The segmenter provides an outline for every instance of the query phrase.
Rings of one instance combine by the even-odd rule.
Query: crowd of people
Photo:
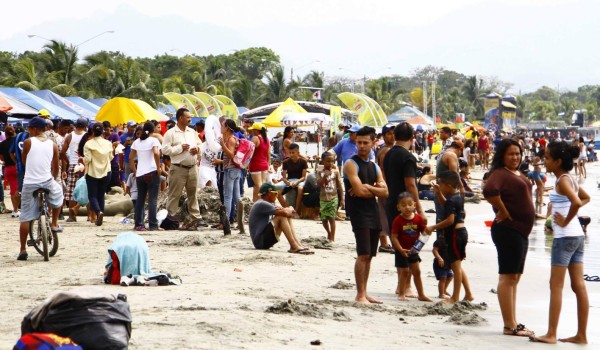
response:
[[[327,139],[327,147],[314,171],[309,169],[309,157],[302,154],[294,138],[295,128],[286,127],[281,137],[271,145],[265,125],[246,119],[240,128],[232,119],[211,117],[190,127],[190,111],[181,107],[162,133],[160,123],[150,121],[140,124],[130,121],[120,130],[107,122],[90,123],[85,119],[69,122],[54,123],[43,113],[29,121],[26,131],[9,126],[5,128],[6,138],[0,145],[0,157],[4,163],[4,175],[9,185],[14,217],[20,217],[20,250],[17,260],[27,260],[26,246],[29,221],[40,215],[32,194],[38,188],[49,189],[49,204],[52,208],[51,230],[59,232],[64,229],[58,224],[64,206],[68,209],[67,221],[77,221],[79,205],[74,196],[75,185],[83,176],[87,188],[89,221],[99,227],[103,224],[106,193],[113,187],[123,188],[134,204],[134,231],[163,230],[157,217],[158,193],[166,190],[168,215],[163,222],[176,223],[182,194],[187,196],[187,211],[192,220],[180,226],[191,230],[208,225],[201,217],[197,194],[199,188],[210,187],[218,189],[226,220],[214,228],[235,227],[236,208],[248,181],[253,203],[249,217],[250,237],[255,249],[268,249],[279,243],[282,233],[289,244],[289,253],[309,255],[315,252],[301,244],[294,228],[294,222],[304,205],[305,190],[313,180],[317,192],[319,215],[329,241],[334,242],[340,209],[344,209],[355,237],[357,257],[354,268],[357,291],[355,301],[362,304],[382,303],[367,292],[371,262],[378,252],[394,253],[398,282],[395,292],[401,301],[413,297],[429,302],[421,280],[420,248],[435,231],[433,269],[438,282],[438,297],[449,303],[474,299],[462,261],[467,257],[468,230],[465,224],[465,200],[473,191],[469,184],[469,170],[477,166],[486,171],[480,195],[492,206],[496,216],[490,230],[498,255],[498,299],[504,324],[503,334],[530,337],[534,341],[555,342],[565,274],[568,270],[578,300],[579,326],[577,335],[564,341],[586,343],[588,302],[583,277],[583,230],[577,219],[577,209],[589,202],[589,197],[568,172],[586,161],[587,149],[582,139],[571,143],[561,140],[546,141],[545,136],[496,134],[469,129],[464,135],[445,126],[438,131],[419,133],[408,123],[385,125],[378,136],[372,127],[339,125],[339,131]],[[538,210],[533,202],[543,201],[542,167],[558,179],[548,198],[553,232],[550,315],[548,333],[539,337],[516,319],[517,288],[524,270],[529,236]],[[428,220],[422,201],[431,198],[435,205],[435,219]],[[430,162],[434,142],[441,141],[442,147],[434,162]],[[578,169],[579,176],[586,177],[584,165]],[[428,149],[430,156],[419,156]]]

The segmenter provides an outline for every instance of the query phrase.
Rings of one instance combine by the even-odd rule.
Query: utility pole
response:
[[[422,83],[422,90],[423,108],[423,112],[426,116],[427,114],[427,100],[428,102],[427,95],[427,83],[428,82],[424,81]]]
[[[436,91],[436,82],[434,81],[431,82],[432,86],[432,94],[431,92],[432,100],[432,116],[435,122],[436,114],[436,99],[435,95]]]

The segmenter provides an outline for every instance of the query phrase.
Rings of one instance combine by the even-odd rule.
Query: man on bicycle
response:
[[[63,194],[62,187],[54,180],[58,174],[59,155],[58,146],[48,138],[45,132],[47,125],[46,120],[40,117],[35,117],[29,122],[28,129],[30,137],[23,142],[22,161],[25,166],[25,172],[21,197],[20,236],[20,251],[17,260],[27,260],[26,243],[29,230],[30,221],[37,219],[40,212],[37,200],[32,193],[39,189],[45,189],[49,190],[47,200],[52,209],[51,229],[56,232],[62,231],[62,227],[58,225],[58,218],[63,201]]]

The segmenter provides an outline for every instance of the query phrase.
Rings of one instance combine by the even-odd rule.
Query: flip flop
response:
[[[96,222],[96,226],[101,226],[103,222],[103,216],[104,216],[103,212],[100,212],[97,216]]]
[[[22,252],[18,254],[17,260],[24,261],[28,259],[28,253],[26,252]]]
[[[63,227],[59,225],[58,227],[54,228],[51,227],[51,231],[53,232],[60,233],[58,232],[63,232],[64,230],[64,228]]]
[[[308,255],[313,255],[314,253],[314,251],[312,251],[308,248],[301,248],[303,249],[293,250],[288,250],[288,252],[293,254]]]

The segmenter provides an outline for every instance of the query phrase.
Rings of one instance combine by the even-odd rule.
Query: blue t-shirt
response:
[[[350,139],[348,138],[341,141],[334,146],[333,150],[337,156],[337,163],[339,167],[346,162],[346,160],[351,158],[358,153],[357,145]],[[373,150],[370,150],[369,161],[375,159]]]
[[[127,146],[126,147],[125,144],[125,142],[128,137],[131,138],[132,143],[135,135],[136,134],[134,134],[125,133],[120,136],[120,141],[122,145],[125,145],[123,152],[124,161],[127,162],[129,161],[129,157],[131,149],[131,144]]]
[[[23,141],[30,137],[28,132],[20,132],[15,138],[10,148],[9,153],[15,153],[16,163],[18,173],[24,173],[25,167],[22,160]]]

